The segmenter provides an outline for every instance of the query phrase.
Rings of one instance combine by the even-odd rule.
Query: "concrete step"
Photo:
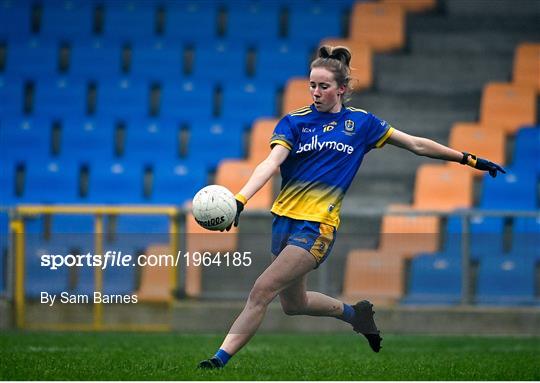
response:
[[[375,56],[375,87],[382,92],[419,92],[437,94],[457,94],[467,92],[480,92],[487,81],[509,81],[511,77],[513,55],[458,55],[439,52],[439,54],[427,53],[417,53],[409,55],[392,55],[388,54]]]
[[[477,32],[479,31],[490,32],[494,31],[512,33],[537,32],[540,28],[538,21],[539,14],[527,13],[520,15],[502,15],[482,14],[478,15],[472,14],[464,14],[454,15],[446,13],[438,14],[409,14],[407,17],[407,33],[415,31],[442,33],[451,32]],[[466,1],[460,0],[460,2],[467,3]],[[484,0],[481,3],[487,4]]]
[[[496,16],[510,18],[515,18],[534,15],[540,16],[540,2],[535,0],[493,0],[489,1],[483,0],[443,0],[443,7],[449,15],[454,16],[470,15],[479,17]]]

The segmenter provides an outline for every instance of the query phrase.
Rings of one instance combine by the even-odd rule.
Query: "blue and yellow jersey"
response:
[[[280,120],[275,129],[270,143],[272,147],[277,144],[287,147],[291,152],[281,166],[282,183],[280,192],[271,210],[274,214],[300,220],[316,221],[338,227],[340,209],[343,198],[353,179],[365,155],[369,150],[383,146],[393,130],[388,123],[363,110],[350,107],[343,107],[340,113],[326,113],[318,112],[313,104],[288,114]]]

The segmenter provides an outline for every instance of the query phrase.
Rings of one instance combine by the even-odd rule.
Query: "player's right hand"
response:
[[[244,209],[245,204],[235,197],[237,208],[235,217],[233,223],[226,228],[226,231],[230,231],[231,227],[234,225],[234,227],[237,227],[239,222],[239,217],[241,213]]]
[[[505,173],[507,172],[499,165],[495,163],[485,159],[478,157],[472,153],[463,152],[463,158],[461,162],[462,163],[477,169],[480,170],[489,172],[491,177],[497,177],[498,172]]]

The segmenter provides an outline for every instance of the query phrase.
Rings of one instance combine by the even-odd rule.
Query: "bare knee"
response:
[[[248,304],[256,306],[267,306],[273,299],[276,295],[275,289],[274,289],[272,284],[264,280],[258,279],[255,283],[250,292],[248,299]]]

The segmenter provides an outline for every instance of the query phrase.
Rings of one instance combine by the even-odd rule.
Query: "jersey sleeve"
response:
[[[386,142],[391,135],[394,130],[394,128],[384,120],[380,119],[374,115],[370,113],[369,128],[367,134],[367,140],[369,149],[376,148],[380,148],[385,145]]]
[[[276,145],[281,145],[285,147],[291,151],[298,139],[298,134],[294,126],[291,122],[287,115],[280,120],[276,126],[270,140],[270,145],[272,149]]]

